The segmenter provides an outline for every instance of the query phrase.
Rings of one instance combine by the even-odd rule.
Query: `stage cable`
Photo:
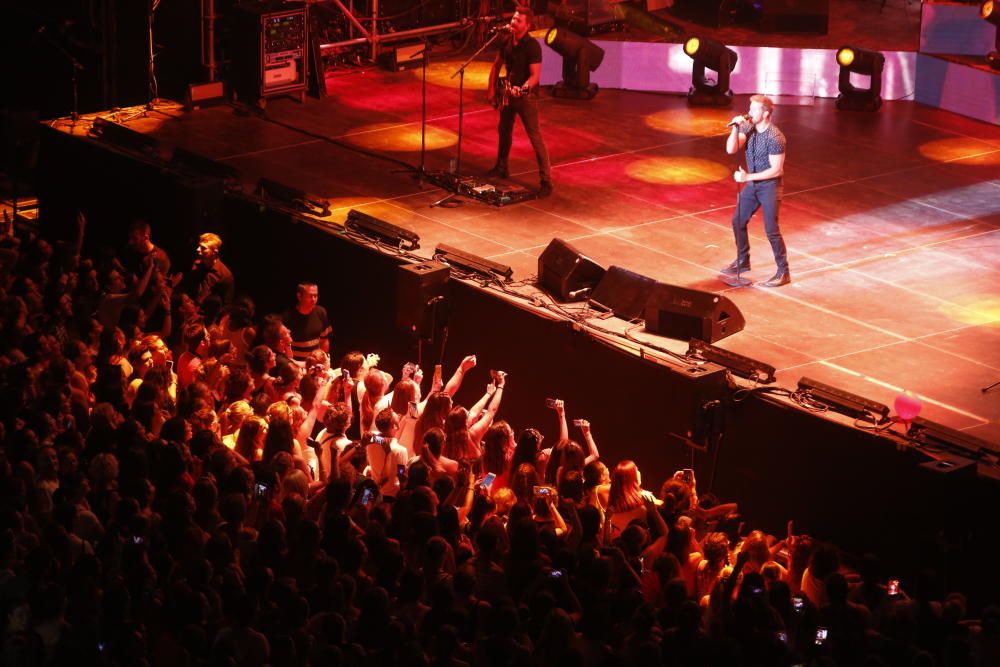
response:
[[[258,113],[261,120],[268,122],[318,140],[323,141],[365,156],[389,162],[403,167],[408,171],[416,172],[416,168],[402,160],[361,148],[335,138],[315,132],[278,120],[263,113]],[[248,105],[231,104],[236,108],[254,109]]]
[[[639,340],[630,333],[645,324],[635,324],[625,330],[621,335],[631,342],[635,343],[641,347],[647,347],[657,351],[663,353],[688,365],[695,365],[689,356],[680,354],[654,344]]]
[[[859,429],[877,433],[881,433],[890,430],[898,421],[894,418],[887,418],[884,422],[880,422],[877,415],[871,412],[866,410],[864,415],[856,418],[853,425]]]

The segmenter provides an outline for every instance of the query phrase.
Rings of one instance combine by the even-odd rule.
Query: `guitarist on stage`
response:
[[[528,34],[534,15],[530,8],[519,6],[509,24],[502,29],[507,33],[501,39],[501,45],[490,72],[488,99],[500,112],[498,129],[499,137],[497,162],[488,174],[493,177],[508,178],[508,157],[511,149],[515,116],[519,116],[535,151],[540,175],[539,197],[547,197],[552,191],[549,156],[539,125],[537,93],[540,75],[542,54],[539,42]],[[501,65],[505,65],[506,79],[498,78]]]

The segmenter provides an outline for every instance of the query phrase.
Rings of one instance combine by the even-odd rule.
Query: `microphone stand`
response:
[[[746,278],[741,275],[742,271],[739,253],[739,247],[737,247],[736,270],[735,276],[731,277],[723,277],[722,280],[726,285],[736,288],[744,288],[752,286],[752,280]],[[735,188],[737,196],[737,209],[736,213],[738,221],[742,219],[742,206],[741,195],[742,189],[739,183],[735,183]],[[741,169],[740,159],[737,152],[736,163],[737,170]]]
[[[427,75],[429,59],[432,47],[430,40],[426,37],[422,39],[423,47],[419,53],[422,60],[421,64],[422,70],[421,95],[421,138],[420,161],[413,178],[422,183],[428,175],[426,168],[426,138],[427,116]],[[397,170],[405,172],[410,170]]]
[[[428,172],[426,168],[426,139],[427,117],[427,75],[432,44],[429,38],[423,36],[422,41],[423,47],[417,55],[421,55],[421,138],[420,161],[413,178],[422,183],[428,176]],[[412,171],[411,169],[399,170],[393,173]]]
[[[69,117],[71,121],[70,126],[70,135],[75,129],[77,124],[80,120],[79,106],[78,101],[78,73],[84,70],[84,67],[61,42],[55,39],[49,34],[48,30],[40,29],[38,33],[57,52],[65,58],[70,68],[71,76],[72,107]]]
[[[162,0],[147,0],[146,8],[147,53],[146,67],[147,83],[147,100],[145,105],[140,109],[118,120],[118,122],[124,124],[138,117],[148,117],[149,112],[155,110],[156,104],[159,100],[155,66],[156,57],[154,36],[153,31],[155,14]]]
[[[449,176],[448,181],[453,192],[440,200],[433,203],[431,207],[450,205],[456,205],[461,202],[455,199],[459,194],[459,185],[461,181],[461,163],[463,132],[464,102],[464,80],[465,70],[477,57],[498,39],[505,30],[497,30],[478,50],[463,63],[459,67],[449,78],[453,79],[459,75],[459,121],[454,173]]]

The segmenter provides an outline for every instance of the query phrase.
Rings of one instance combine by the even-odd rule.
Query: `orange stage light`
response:
[[[726,109],[714,108],[696,107],[670,109],[649,114],[643,117],[645,124],[651,128],[665,132],[691,136],[705,136],[721,135],[729,133],[726,124],[732,119],[732,112]]]
[[[697,185],[715,182],[726,179],[730,176],[730,169],[726,166],[717,162],[698,158],[682,157],[657,157],[637,160],[628,165],[625,170],[627,175],[634,179],[649,183],[667,185]]]
[[[440,61],[429,63],[427,70],[427,80],[428,84],[454,88],[459,88],[459,76],[452,77],[452,75],[464,61]],[[489,73],[492,65],[492,61],[474,61],[466,68],[464,86],[466,90],[486,90],[489,82]],[[411,70],[412,75],[419,79],[422,75],[421,68]]]
[[[989,166],[1000,165],[1000,153],[995,147],[973,138],[965,137],[956,137],[931,141],[919,145],[918,150],[924,157],[934,161],[945,162],[966,158],[975,158],[977,166]]]
[[[954,303],[945,304],[939,307],[939,311],[950,319],[960,323],[975,326],[987,326],[1000,328],[1000,297],[994,294],[970,294],[958,299],[953,299]]]
[[[378,123],[359,127],[344,137],[345,140],[357,146],[373,150],[395,152],[419,152],[421,147],[420,123],[413,123],[402,125],[390,123]],[[457,134],[444,129],[428,125],[426,129],[426,150],[436,150],[453,146],[457,141]]]

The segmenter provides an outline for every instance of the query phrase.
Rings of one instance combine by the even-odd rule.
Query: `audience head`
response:
[[[199,238],[199,242],[197,248],[197,253],[199,258],[204,261],[214,261],[220,253],[222,245],[222,238],[213,233],[204,233]]]
[[[625,511],[635,508],[643,503],[640,471],[634,462],[630,460],[623,460],[617,464],[611,476],[609,496],[609,508],[615,511]]]

